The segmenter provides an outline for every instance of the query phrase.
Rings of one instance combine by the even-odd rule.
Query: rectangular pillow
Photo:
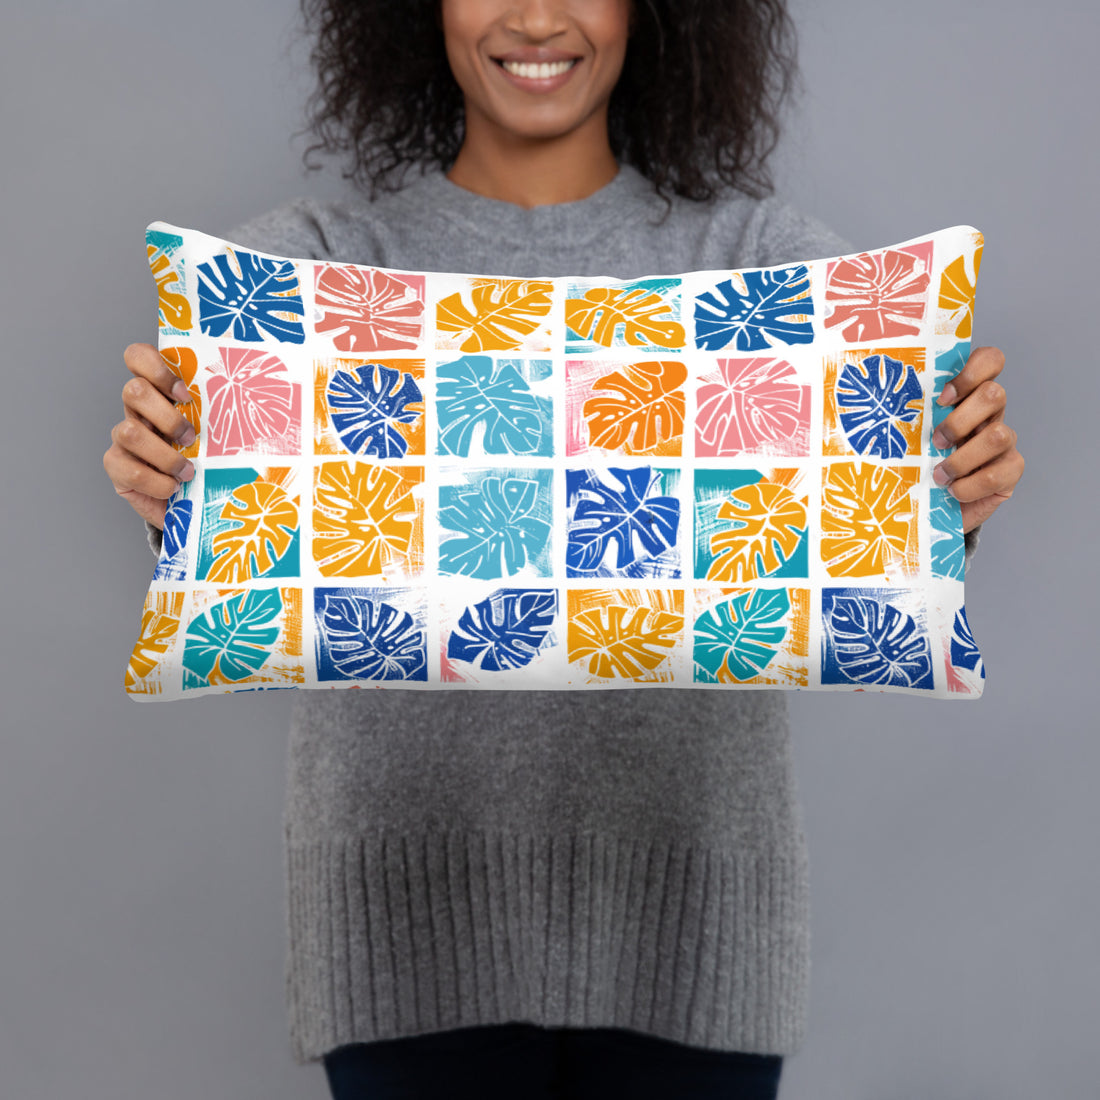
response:
[[[193,395],[181,409],[199,433],[186,452],[197,472],[169,501],[160,556],[124,682],[131,698],[163,700],[248,690],[358,687],[524,689],[681,687],[892,691],[961,699],[981,696],[985,672],[964,609],[964,543],[959,502],[932,481],[932,429],[951,411],[934,400],[967,360],[982,236],[964,225],[876,251],[749,270],[701,271],[624,280],[599,277],[520,278],[402,270],[276,257],[157,221],[147,230],[147,253],[159,293],[159,349]]]

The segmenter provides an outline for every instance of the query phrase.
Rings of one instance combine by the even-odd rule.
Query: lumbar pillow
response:
[[[878,251],[751,270],[694,272],[623,280],[587,277],[523,278],[410,271],[276,257],[158,221],[147,230],[147,253],[159,290],[160,352],[190,388],[196,474],[168,503],[161,551],[124,683],[134,699],[173,699],[242,690],[349,687],[559,689],[659,686],[893,691],[951,697],[980,696],[985,672],[963,608],[964,545],[959,502],[933,483],[932,429],[948,414],[934,400],[967,360],[982,237],[962,226]]]

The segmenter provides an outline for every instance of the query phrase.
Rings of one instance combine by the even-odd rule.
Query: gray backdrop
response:
[[[3,4],[0,29],[3,371],[3,749],[0,783],[0,1095],[18,1100],[326,1097],[321,1068],[294,1066],[284,1028],[281,830],[286,697],[150,706],[129,702],[120,685],[153,564],[137,517],[113,495],[100,461],[120,409],[123,347],[154,338],[155,295],[143,253],[143,227],[156,218],[216,233],[297,193],[339,194],[339,174],[302,176],[295,130],[309,80],[292,0],[196,0],[176,5],[135,0],[45,0]],[[974,340],[1005,349],[1009,415],[1029,464],[1018,492],[987,524],[968,582],[967,610],[989,672],[983,700],[951,703],[897,696],[795,695],[797,764],[813,869],[813,968],[810,1037],[785,1070],[783,1100],[1082,1097],[1097,1095],[1100,889],[1097,874],[1099,740],[1093,710],[1097,619],[1095,469],[1098,384],[1094,349],[1097,162],[1095,51],[1100,19],[1093,3],[929,0],[797,2],[806,90],[780,153],[780,191],[864,248],[964,222],[987,235]]]

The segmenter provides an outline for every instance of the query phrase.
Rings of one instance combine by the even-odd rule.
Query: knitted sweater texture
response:
[[[716,1050],[792,1055],[804,1039],[809,987],[808,856],[793,771],[786,703],[782,691],[656,689],[550,692],[351,690],[298,692],[293,695],[284,822],[288,928],[286,988],[292,1051],[297,1062],[315,1061],[337,1045],[512,1021],[571,1027],[620,1027]],[[294,201],[225,234],[233,242],[275,254],[410,269],[517,276],[606,275],[619,278],[766,265],[841,254],[850,246],[820,224],[773,199],[755,200],[731,192],[709,205],[676,198],[670,215],[646,178],[624,164],[613,181],[583,200],[528,209],[466,191],[435,170],[408,175],[404,189],[369,202]],[[976,531],[967,538],[967,559],[977,545]]]

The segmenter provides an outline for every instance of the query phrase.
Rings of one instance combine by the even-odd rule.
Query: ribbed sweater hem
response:
[[[537,835],[482,831],[448,831],[407,835],[384,830],[368,835],[299,840],[288,827],[286,854],[289,938],[285,981],[293,1056],[299,1064],[311,1063],[336,1046],[471,1026],[524,1021],[547,1027],[617,1027],[710,1049],[789,1055],[800,1047],[805,1032],[809,958],[808,872],[803,854],[774,856],[706,848],[669,840],[626,839],[597,833]]]

